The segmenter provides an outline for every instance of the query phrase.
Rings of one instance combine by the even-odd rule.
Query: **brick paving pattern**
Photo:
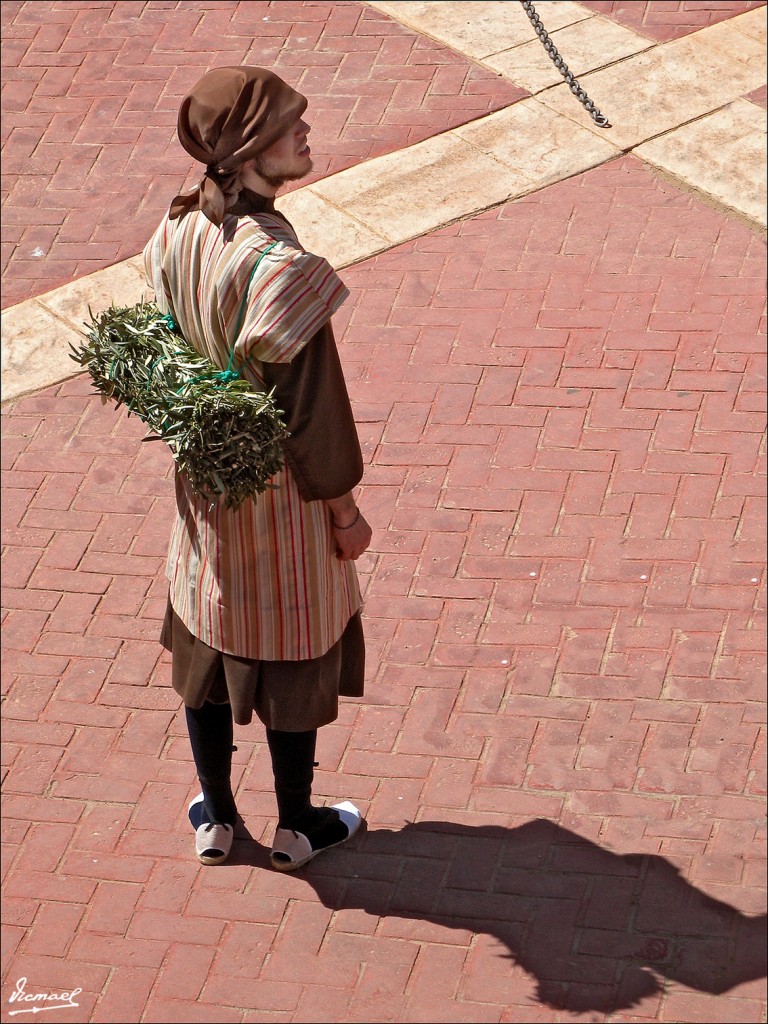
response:
[[[658,41],[666,41],[684,36],[757,7],[765,6],[765,0],[718,0],[675,2],[671,0],[583,0],[582,5],[635,31]]]
[[[321,732],[316,790],[319,799],[353,798],[367,814],[368,832],[290,877],[269,870],[275,801],[262,728],[236,729],[235,780],[245,824],[226,867],[205,869],[194,860],[185,804],[198,791],[185,729],[158,634],[166,596],[163,568],[173,505],[170,456],[126,413],[101,404],[82,377],[3,405],[3,906],[0,1017],[33,1005],[9,1000],[22,977],[30,994],[80,990],[77,1007],[47,1011],[48,1022],[415,1022],[743,1024],[765,1020],[765,243],[741,220],[675,187],[635,157],[625,156],[514,202],[422,237],[342,272],[353,294],[336,318],[337,335],[365,450],[366,472],[360,501],[376,530],[372,549],[360,560],[369,654],[366,698],[343,703],[339,720]],[[3,3],[3,18],[29,48],[5,87],[52,78],[4,130],[45,129],[45,146],[70,146],[82,130],[109,147],[120,177],[42,163],[16,189],[30,189],[23,208],[44,207],[49,187],[92,196],[118,179],[123,190],[110,223],[78,207],[85,229],[129,232],[154,219],[186,172],[175,157],[130,143],[143,123],[152,146],[192,68],[176,68],[175,52],[204,53],[209,64],[251,42],[245,27],[290,7],[301,28],[264,22],[281,54],[350,54],[348,75],[314,122],[325,170],[359,159],[348,113],[371,34],[381,63],[370,83],[427,84],[425,105],[451,80],[447,117],[465,120],[516,99],[454,54],[355,4],[109,3]],[[405,146],[407,123],[395,91],[386,93],[377,145]],[[52,245],[71,245],[71,274],[112,262],[57,229]],[[152,72],[115,123],[122,66]],[[688,8],[728,17],[755,4],[673,4],[685,28]],[[154,124],[158,66],[175,82]],[[80,89],[68,60],[75,51],[92,72]],[[93,105],[93,82],[101,77],[104,107]]]
[[[339,721],[322,732],[317,794],[358,800],[370,819],[367,835],[290,878],[268,870],[274,800],[260,727],[237,731],[236,777],[247,830],[226,869],[198,868],[183,810],[197,787],[166,659],[156,640],[165,597],[162,569],[172,502],[168,456],[159,446],[141,444],[142,425],[92,398],[82,377],[5,407],[5,680],[6,990],[23,974],[38,991],[78,985],[80,1006],[53,1019],[104,1021],[576,1021],[758,1021],[766,1010],[759,945],[764,903],[764,619],[762,435],[765,381],[761,352],[763,244],[749,228],[663,182],[635,158],[625,157],[507,206],[434,233],[344,272],[353,296],[338,318],[341,349],[368,461],[362,503],[375,527],[375,544],[363,562],[370,678],[365,703],[345,702]]]
[[[201,74],[216,65],[248,63],[273,67],[308,98],[316,178],[420,141],[512,103],[529,94],[449,49],[408,30],[372,9],[351,3],[303,2],[107,2],[74,4],[38,1],[3,4],[3,308],[138,254],[174,195],[197,181],[199,172],[176,141],[175,126],[180,99]]]

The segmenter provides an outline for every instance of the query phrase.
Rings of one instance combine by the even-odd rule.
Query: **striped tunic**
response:
[[[189,631],[214,649],[248,659],[290,661],[320,657],[338,640],[351,616],[362,606],[354,562],[337,560],[330,513],[324,501],[304,501],[288,466],[272,480],[274,487],[234,511],[197,497],[178,471],[175,480],[177,510],[167,562],[171,604]],[[327,261],[304,251],[286,221],[267,211],[245,217],[227,216],[219,229],[197,210],[173,221],[165,218],[144,250],[145,267],[159,307],[174,317],[187,341],[221,368],[227,367],[234,348],[235,362],[254,386],[264,388],[264,363],[289,363],[309,342],[349,293]]]

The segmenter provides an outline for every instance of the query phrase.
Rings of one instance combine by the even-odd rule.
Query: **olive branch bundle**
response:
[[[143,440],[163,440],[169,447],[176,464],[196,493],[213,503],[222,498],[228,508],[236,509],[268,488],[272,476],[283,468],[282,442],[288,435],[271,393],[258,392],[232,369],[222,370],[200,354],[182,337],[170,316],[164,316],[153,302],[143,302],[129,307],[111,307],[96,315],[90,310],[86,339],[80,346],[70,345],[70,357],[86,369],[105,403],[109,398],[140,418],[153,432]]]

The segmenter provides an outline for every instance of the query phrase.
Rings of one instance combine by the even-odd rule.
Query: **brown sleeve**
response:
[[[347,493],[363,478],[363,462],[357,432],[332,329],[329,321],[313,337],[290,364],[262,363],[262,369],[267,389],[274,389],[277,407],[283,410],[285,423],[291,435],[284,444],[285,458],[305,501],[332,499]]]

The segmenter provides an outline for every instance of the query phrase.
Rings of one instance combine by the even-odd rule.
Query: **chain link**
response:
[[[527,0],[519,0],[545,50],[568,85],[571,91],[575,95],[590,114],[595,124],[600,127],[611,127],[607,117],[601,113],[575,78],[566,65],[544,27],[532,3]]]

